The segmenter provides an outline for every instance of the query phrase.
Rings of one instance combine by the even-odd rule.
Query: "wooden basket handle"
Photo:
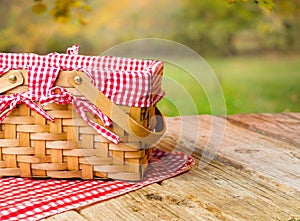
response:
[[[22,72],[19,70],[12,70],[7,73],[3,74],[0,78],[0,86],[1,84],[0,90],[0,94],[8,91],[14,88],[23,84],[24,80],[24,78]]]
[[[119,126],[131,135],[132,135],[138,140],[144,143],[148,144],[152,144],[158,141],[163,135],[165,133],[166,127],[165,121],[161,113],[156,108],[156,114],[158,122],[156,129],[159,131],[152,131],[146,128],[137,122],[127,114],[119,107],[115,104],[109,99],[91,83],[89,78],[84,72],[73,71],[69,74],[68,79],[69,83],[74,87],[86,98],[98,108],[107,116],[111,119]]]

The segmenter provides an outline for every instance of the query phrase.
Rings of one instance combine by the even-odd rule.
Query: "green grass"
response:
[[[206,61],[212,69],[216,76],[220,85],[222,94],[217,90],[219,86],[207,78],[196,80],[186,71],[173,64],[166,63],[163,83],[163,87],[166,92],[166,96],[158,105],[162,112],[168,116],[202,114],[215,114],[256,113],[263,113],[270,112],[275,113],[287,111],[300,112],[300,56],[256,56],[254,57],[207,58]],[[185,59],[183,63],[185,67],[190,67],[195,70],[202,76],[208,75],[209,70],[204,63],[194,59]],[[223,106],[221,96],[224,96],[225,102]]]

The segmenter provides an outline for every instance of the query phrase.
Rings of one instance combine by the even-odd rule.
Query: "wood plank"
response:
[[[269,136],[289,142],[300,148],[300,113],[292,113],[272,114],[266,113],[264,114],[239,114],[230,116],[226,116],[228,120],[233,123],[238,124],[251,130],[263,133]]]
[[[297,125],[298,114],[270,114],[262,116],[266,125],[255,130],[236,121],[228,121],[224,118],[206,115],[167,118],[168,132],[157,146],[163,149],[171,151],[183,151],[193,155],[197,161],[196,166],[190,171],[179,176],[164,181],[159,184],[154,184],[113,199],[96,204],[80,210],[79,214],[87,220],[213,220],[224,220],[228,221],[241,220],[300,220],[300,166],[300,150],[295,143],[298,139],[298,132],[282,133],[290,140],[276,138],[273,130],[279,127],[283,131],[289,131]],[[280,120],[280,115],[286,115],[287,117]],[[273,116],[276,122],[272,120]]]
[[[175,150],[182,150],[188,153],[197,153],[208,156],[212,159],[218,161],[233,165],[237,168],[248,170],[250,174],[255,174],[263,177],[270,182],[274,182],[280,185],[300,191],[300,182],[297,181],[300,179],[300,149],[289,143],[243,128],[229,122],[226,123],[225,134],[222,133],[224,125],[222,118],[205,115],[197,119],[192,116],[183,117],[179,120],[167,119],[168,125],[168,133],[158,146],[162,148],[170,149],[175,147]],[[222,137],[222,144],[218,146],[214,143],[217,137]],[[198,127],[197,124],[201,126],[199,134],[193,134],[193,128]],[[183,130],[180,125],[185,125],[185,131],[183,135],[179,132]],[[207,160],[203,156],[202,165],[204,167]],[[214,137],[213,143],[210,139]],[[214,125],[212,127],[212,121],[214,121]]]
[[[285,113],[281,113],[283,114],[296,119],[299,120],[300,120],[300,113],[294,112],[283,112]]]
[[[169,180],[163,181],[161,185],[155,184],[148,186],[120,197],[91,206],[80,211],[80,214],[90,220],[288,220],[300,218],[299,208],[300,202],[299,197],[291,195],[283,191],[278,191],[275,186],[266,183],[258,177],[253,177],[244,172],[242,173],[237,169],[230,166],[219,163],[214,163],[203,169],[197,167],[189,172]]]
[[[250,176],[246,171],[242,171],[222,163],[214,162],[204,169],[196,167],[189,173],[184,174],[173,179],[162,182],[162,186],[170,191],[175,192],[180,195],[182,199],[186,198],[197,203],[214,214],[222,220],[290,220],[294,218],[300,219],[300,204],[299,195],[293,195],[284,191],[278,190],[276,186],[268,183],[255,176]]]
[[[221,220],[208,210],[202,207],[196,202],[194,202],[187,198],[182,198],[182,196],[169,191],[165,188],[157,184],[153,184],[141,189],[111,200],[100,203],[84,209],[80,211],[80,214],[90,220],[139,220],[143,221],[154,220],[152,221],[161,220],[192,220],[207,221],[205,220],[217,221]]]
[[[83,217],[78,213],[74,211],[68,211],[48,218],[42,219],[40,220],[43,221],[89,221]]]

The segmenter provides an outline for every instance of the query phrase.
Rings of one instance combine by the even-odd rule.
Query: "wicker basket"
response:
[[[63,105],[54,103],[46,105],[43,109],[50,115],[55,118],[54,122],[47,120],[23,104],[19,104],[4,120],[0,126],[0,176],[12,176],[46,178],[80,178],[85,179],[108,178],[128,180],[140,180],[144,176],[152,150],[151,143],[155,142],[164,132],[165,126],[155,105],[148,107],[141,107],[117,106],[110,101],[90,83],[84,73],[75,71],[61,71],[55,84],[66,88],[73,94],[85,96],[99,108],[105,112],[112,119],[113,123],[108,129],[121,137],[121,142],[116,145],[99,134],[74,112],[71,104]],[[10,95],[16,93],[21,93],[28,90],[27,70],[11,70],[0,77],[0,95]],[[99,119],[89,116],[96,122],[101,123]],[[140,128],[144,128],[142,132],[138,132]]]

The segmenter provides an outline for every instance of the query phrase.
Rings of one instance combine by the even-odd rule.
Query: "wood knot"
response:
[[[163,199],[163,197],[157,194],[154,194],[150,193],[152,194],[147,194],[145,195],[148,200],[153,200],[162,201]]]

